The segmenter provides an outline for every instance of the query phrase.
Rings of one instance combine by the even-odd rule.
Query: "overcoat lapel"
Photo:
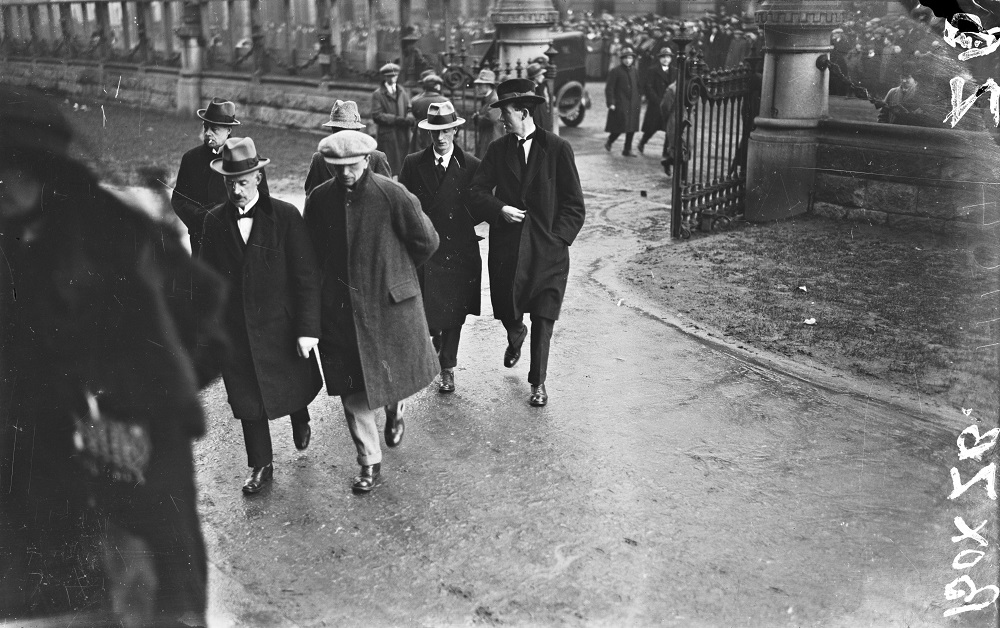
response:
[[[507,134],[504,139],[506,143],[507,165],[518,180],[523,180],[522,175],[522,165],[518,163],[519,159],[517,144],[518,142],[516,135],[512,134]]]
[[[423,152],[418,171],[426,190],[429,190],[433,195],[437,192],[439,185],[437,178],[435,164],[436,160],[433,153],[433,147],[427,147]]]
[[[545,140],[545,134],[540,128],[534,138],[532,143],[533,145],[529,154],[526,169],[526,173],[521,180],[522,190],[527,187],[538,173],[542,165],[545,161],[547,150],[547,144]]]
[[[247,241],[244,259],[244,265],[253,259],[258,260],[262,259],[266,262],[271,257],[265,254],[277,249],[274,214],[268,197],[262,195],[257,203],[254,218],[254,223]]]
[[[236,219],[237,209],[230,201],[227,201],[221,213],[220,218],[223,222],[223,229],[225,244],[226,248],[233,257],[238,263],[242,263],[244,259],[244,247]]]

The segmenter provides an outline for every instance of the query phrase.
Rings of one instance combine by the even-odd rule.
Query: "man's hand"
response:
[[[512,206],[504,205],[501,210],[504,220],[510,223],[518,223],[524,221],[525,211],[524,211]]]
[[[311,352],[318,344],[318,338],[308,337],[299,337],[297,340],[297,345],[296,349],[299,356],[303,358],[309,358]]]

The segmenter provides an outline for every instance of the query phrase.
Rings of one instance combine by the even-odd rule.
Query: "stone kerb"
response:
[[[824,120],[820,122],[816,178],[811,209],[814,213],[838,218],[901,226],[915,226],[939,231],[974,226],[1000,219],[1000,158],[996,154],[996,147],[988,133],[926,128],[840,120]]]

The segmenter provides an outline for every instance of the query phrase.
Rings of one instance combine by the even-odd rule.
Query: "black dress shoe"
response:
[[[454,374],[452,369],[443,369],[441,373],[441,381],[439,387],[439,393],[443,393],[446,394],[455,392]]]
[[[386,424],[384,432],[385,440],[387,447],[394,448],[401,444],[405,430],[405,424],[403,417],[405,406],[404,402],[398,402],[396,412],[386,412]]]
[[[612,145],[612,144],[609,138],[604,144],[604,149],[609,152],[610,152]]]
[[[539,384],[539,385],[531,387],[531,394],[529,400],[530,405],[536,407],[541,407],[546,405],[548,400],[548,396],[546,392],[544,384]]]
[[[295,446],[298,450],[305,450],[309,445],[311,438],[311,428],[309,423],[292,423],[293,439]]]
[[[504,353],[504,367],[511,368],[515,366],[519,360],[522,346],[528,331],[527,326],[522,326],[522,329],[517,339],[513,344],[509,344]]]
[[[377,485],[380,479],[380,462],[373,465],[367,465],[361,466],[359,475],[355,477],[352,486],[352,490],[357,493],[368,493]]]
[[[635,157],[637,156],[630,151],[623,151],[622,154],[622,156],[627,157]]]
[[[273,477],[273,463],[262,467],[254,467],[250,476],[246,481],[242,488],[243,493],[248,494],[255,494],[261,491],[265,483],[271,481]]]

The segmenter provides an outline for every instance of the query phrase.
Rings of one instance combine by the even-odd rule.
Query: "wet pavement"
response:
[[[211,626],[441,626],[471,625],[706,626],[941,626],[944,610],[963,603],[944,599],[944,586],[956,578],[953,518],[964,511],[948,499],[957,435],[971,421],[956,409],[941,409],[851,380],[777,361],[720,341],[618,283],[615,266],[666,232],[666,183],[652,155],[628,160],[601,148],[603,115],[593,110],[583,128],[563,131],[574,144],[588,204],[588,222],[571,250],[571,274],[563,311],[553,334],[546,409],[528,407],[527,354],[513,370],[502,367],[505,331],[492,317],[487,280],[483,285],[483,315],[465,324],[454,395],[439,395],[434,384],[411,399],[402,447],[384,452],[382,484],[367,497],[350,493],[356,458],[338,399],[321,394],[310,407],[314,434],[308,451],[295,451],[287,418],[271,422],[276,457],[274,483],[249,499],[239,491],[247,472],[240,428],[231,417],[221,382],[204,392],[211,431],[197,446],[200,507],[211,560]],[[996,582],[995,553],[975,568],[979,586]],[[993,625],[996,614],[988,611],[959,614],[957,625]],[[995,546],[995,521],[982,531]],[[983,518],[965,513],[973,528]]]

